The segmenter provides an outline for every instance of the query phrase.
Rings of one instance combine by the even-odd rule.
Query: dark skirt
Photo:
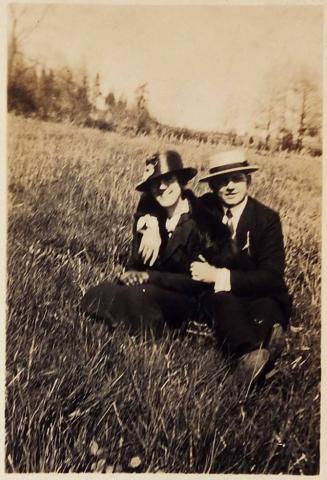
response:
[[[141,332],[149,331],[153,336],[157,338],[161,336],[165,326],[174,329],[183,327],[194,313],[196,309],[197,303],[196,298],[174,291],[151,284],[147,284],[132,286],[125,286],[109,282],[104,282],[88,290],[82,299],[81,306],[82,311],[94,318],[104,320],[114,327],[122,323],[128,328],[130,334],[134,335]]]

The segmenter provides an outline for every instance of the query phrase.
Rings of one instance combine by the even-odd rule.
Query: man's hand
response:
[[[147,272],[143,271],[126,271],[120,278],[120,282],[127,286],[141,285],[142,284],[147,283],[149,279],[149,275]]]
[[[156,218],[149,215],[145,215],[144,217],[140,217],[137,226],[137,232],[142,233],[142,237],[138,251],[141,256],[144,263],[145,264],[149,263],[149,266],[153,266],[158,256],[161,243],[161,239],[159,227],[158,222]]]
[[[207,283],[215,283],[218,270],[217,268],[211,265],[206,262],[200,262],[196,261],[191,264],[191,268],[190,269],[193,280],[200,281]]]

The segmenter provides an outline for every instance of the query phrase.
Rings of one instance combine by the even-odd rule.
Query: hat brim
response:
[[[260,167],[252,165],[254,166],[240,167],[229,169],[223,170],[225,171],[216,172],[206,176],[199,179],[199,182],[204,182],[209,180],[215,177],[222,176],[229,173],[238,172],[243,173],[241,172],[250,173],[257,171]]]
[[[150,189],[152,182],[160,178],[171,175],[175,175],[180,179],[184,181],[185,183],[192,179],[197,173],[196,169],[191,167],[187,167],[181,169],[156,175],[155,175],[144,181],[137,184],[135,188],[138,191],[143,191],[141,192],[147,191]]]

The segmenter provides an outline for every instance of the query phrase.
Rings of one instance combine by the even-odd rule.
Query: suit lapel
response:
[[[183,214],[180,219],[172,235],[168,240],[166,247],[159,257],[159,264],[165,263],[164,262],[173,255],[178,248],[187,244],[190,235],[194,226],[190,218],[190,214]]]
[[[254,209],[254,203],[251,197],[248,197],[247,203],[240,217],[236,232],[236,239],[239,250],[243,249],[248,248],[248,244],[251,239],[252,233],[256,231]]]

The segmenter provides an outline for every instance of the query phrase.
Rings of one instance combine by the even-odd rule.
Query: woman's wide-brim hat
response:
[[[164,176],[171,174],[175,175],[184,184],[196,175],[197,171],[195,168],[189,167],[184,167],[183,164],[182,159],[178,152],[172,150],[168,150],[161,153],[157,153],[145,160],[145,171],[141,181],[136,186],[136,190],[141,191],[148,191],[154,181]]]
[[[209,170],[209,174],[199,179],[200,182],[204,182],[219,176],[236,172],[245,173],[250,173],[254,172],[260,168],[255,165],[250,165],[247,160],[244,151],[240,150],[231,150],[218,153],[214,155],[210,158]]]

